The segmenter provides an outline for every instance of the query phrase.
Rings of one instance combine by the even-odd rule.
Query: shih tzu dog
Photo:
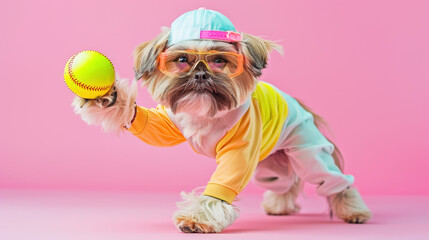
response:
[[[286,215],[296,213],[301,209],[296,202],[303,182],[316,184],[318,194],[326,197],[333,212],[337,217],[349,223],[364,223],[372,216],[357,190],[353,186],[353,176],[343,174],[341,168],[342,157],[337,148],[315,127],[323,121],[319,116],[311,112],[309,108],[275,87],[258,79],[266,65],[270,50],[282,51],[281,47],[273,42],[251,35],[237,32],[230,20],[218,12],[201,8],[182,15],[173,22],[170,29],[165,27],[162,33],[153,40],[142,44],[134,50],[136,80],[141,79],[155,101],[159,103],[158,107],[150,109],[136,105],[137,81],[133,81],[131,87],[126,81],[118,79],[108,94],[95,100],[88,100],[77,97],[72,101],[76,112],[89,124],[101,124],[106,131],[126,129],[145,142],[157,146],[171,146],[187,141],[197,153],[214,158],[218,165],[203,193],[182,193],[183,202],[178,203],[178,209],[174,215],[174,223],[180,231],[205,233],[220,232],[233,222],[238,216],[238,210],[232,203],[234,199],[252,178],[256,184],[266,189],[262,206],[266,213],[272,215]]]

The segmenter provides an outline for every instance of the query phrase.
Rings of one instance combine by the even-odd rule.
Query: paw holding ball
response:
[[[108,93],[115,81],[115,72],[114,67],[110,60],[104,55],[96,51],[82,51],[72,56],[68,61],[65,67],[64,76],[65,81],[70,90],[80,97],[87,99],[96,99]]]
[[[67,63],[64,72],[64,79],[69,89],[77,95],[73,100],[72,105],[76,114],[80,115],[83,121],[90,125],[101,125],[106,132],[119,131],[130,127],[132,121],[135,115],[135,101],[137,94],[138,86],[136,81],[129,85],[127,80],[116,78],[115,70],[113,65],[107,57],[101,53],[96,51],[81,51],[71,57]]]

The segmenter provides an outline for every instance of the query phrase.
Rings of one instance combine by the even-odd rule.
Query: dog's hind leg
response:
[[[290,215],[299,212],[300,206],[295,202],[300,193],[302,188],[301,180],[296,175],[291,167],[287,156],[282,150],[271,155],[260,163],[259,164],[256,170],[254,180],[256,184],[268,190],[264,194],[264,198],[262,204],[261,204],[266,213],[270,215]]]
[[[341,192],[330,196],[329,195],[328,200],[330,205],[335,215],[339,218],[348,223],[365,223],[371,218],[372,214],[366,205],[361,196],[357,190],[353,188],[349,188]]]
[[[265,212],[269,215],[289,215],[297,213],[300,211],[300,206],[296,202],[296,200],[299,195],[301,191],[301,183],[299,179],[298,181],[294,183],[289,191],[285,193],[281,194],[276,193],[268,189],[264,194],[264,198],[262,204],[261,204]]]

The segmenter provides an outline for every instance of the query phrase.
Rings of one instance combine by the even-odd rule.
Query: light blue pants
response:
[[[280,194],[286,193],[296,181],[298,177],[306,182],[318,185],[317,188],[317,194],[324,196],[328,196],[342,191],[353,184],[354,180],[353,176],[343,174],[335,164],[332,154],[334,150],[334,146],[325,138],[315,125],[312,114],[303,109],[295,99],[276,88],[284,97],[288,105],[288,114],[282,132],[276,145],[268,157],[260,162],[255,170],[254,181],[257,185]]]

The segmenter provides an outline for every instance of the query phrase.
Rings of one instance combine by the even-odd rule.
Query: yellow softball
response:
[[[65,67],[64,76],[65,81],[70,90],[80,97],[88,99],[94,99],[104,95],[108,92],[113,85],[115,80],[115,72],[114,67],[110,60],[104,55],[96,51],[82,51],[72,56],[68,61]]]

